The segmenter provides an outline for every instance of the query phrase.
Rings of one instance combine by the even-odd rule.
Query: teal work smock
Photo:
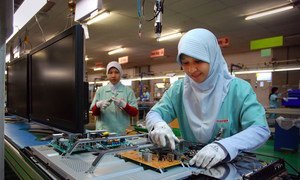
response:
[[[126,134],[126,129],[130,124],[130,115],[129,115],[123,110],[116,106],[113,101],[112,101],[109,106],[104,109],[99,109],[101,110],[100,114],[101,115],[96,118],[96,129],[99,130],[106,130],[110,132],[114,132],[120,135],[122,135]],[[137,108],[137,101],[133,91],[131,88],[127,87],[120,83],[117,88],[116,90],[117,94],[117,97],[112,91],[110,86],[108,85],[98,88],[90,108],[94,106],[97,101],[104,100],[108,100],[112,98],[113,96],[117,98],[122,99],[126,102],[131,106]]]
[[[256,100],[256,95],[248,82],[238,78],[234,78],[230,83],[230,87],[228,92],[224,99],[217,117],[212,136],[209,142],[215,141],[214,140],[221,128],[223,128],[223,132],[220,138],[224,138],[229,137],[253,125],[264,126],[268,127],[265,116],[265,111],[262,105]],[[182,79],[175,82],[162,98],[151,110],[156,112],[160,114],[163,120],[169,123],[177,117],[180,129],[182,138],[189,141],[198,142],[194,135],[189,125],[183,102],[183,96],[184,80]],[[150,122],[153,126],[155,122]]]
[[[272,94],[270,97],[270,108],[279,108],[280,106],[280,104],[278,100],[278,95],[276,94]]]

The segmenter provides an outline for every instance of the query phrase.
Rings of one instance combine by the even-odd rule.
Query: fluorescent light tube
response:
[[[98,71],[106,69],[103,67],[97,67],[99,68],[94,68],[94,71]]]
[[[157,41],[163,41],[172,39],[176,38],[181,37],[183,33],[179,32],[178,33],[172,34],[167,35],[159,37],[158,39],[157,37]]]
[[[259,70],[255,70],[241,71],[232,72],[235,74],[245,74],[260,73],[264,73],[273,72],[288,71],[300,70],[300,67],[291,68],[287,68],[281,67],[283,68],[273,69]]]
[[[275,72],[284,71],[289,71],[300,70],[300,67],[296,68],[284,68],[278,69],[274,69]]]
[[[109,56],[110,55],[114,54],[119,53],[125,50],[127,48],[119,48],[108,52]]]
[[[121,81],[123,85],[128,86],[132,86],[132,82],[129,78],[129,80],[125,79],[123,80],[119,80]]]
[[[163,76],[155,76],[151,77],[147,77],[139,78],[141,77],[137,78],[123,79],[126,80],[134,81],[149,80],[164,79],[170,78],[171,77]],[[177,79],[186,76],[184,75],[177,75],[171,78],[177,78]],[[104,83],[109,81],[97,81],[96,83],[98,84],[99,83]],[[94,84],[94,82],[89,82],[89,84]]]
[[[98,21],[102,20],[106,18],[110,15],[110,12],[106,11],[103,12],[89,20],[88,22],[87,20],[87,25],[90,25]]]
[[[156,86],[159,88],[165,88],[165,83],[156,83]]]
[[[233,73],[235,74],[247,74],[258,73],[262,73],[273,72],[273,70],[271,69],[267,70],[255,70],[243,71],[239,71]]]
[[[270,10],[259,13],[254,14],[246,17],[245,20],[250,20],[255,18],[259,18],[260,17],[269,15],[285,11],[293,8],[294,6],[292,5],[288,5],[290,6],[286,6]]]
[[[94,58],[88,57],[86,54],[85,58],[85,62],[86,61],[93,59]]]
[[[10,61],[10,54],[7,54],[5,60],[6,63],[9,63]]]

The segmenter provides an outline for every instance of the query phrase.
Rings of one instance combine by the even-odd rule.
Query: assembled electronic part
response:
[[[63,156],[69,156],[73,153],[77,153],[90,151],[94,151],[105,150],[113,148],[125,147],[134,145],[136,143],[132,144],[131,142],[126,140],[127,139],[133,139],[142,136],[147,136],[147,134],[143,134],[131,136],[119,136],[119,137],[114,133],[110,133],[104,130],[101,130],[97,131],[91,131],[87,133],[83,134],[68,134],[70,135],[62,134],[57,134],[53,136],[53,140],[49,143],[53,147],[58,151],[61,152]]]
[[[272,179],[276,177],[281,177],[279,176],[286,175],[287,173],[287,169],[286,171],[284,160],[282,159],[278,159],[278,160],[274,162],[267,165],[260,169],[258,169],[245,175],[244,175],[243,179],[249,180],[264,179]]]
[[[133,150],[129,151],[123,152],[118,153],[118,156],[122,158],[130,160],[147,166],[158,170],[162,173],[168,168],[175,166],[181,165],[183,166],[182,162],[180,160],[176,160],[173,158],[172,158],[174,154],[170,155],[166,155],[156,154],[153,152],[142,152],[142,156],[141,157],[141,152],[137,150]]]

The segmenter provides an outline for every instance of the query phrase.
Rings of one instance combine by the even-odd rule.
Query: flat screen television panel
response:
[[[30,113],[30,120],[36,121],[40,123],[48,125],[55,128],[74,133],[80,133],[84,131],[84,125],[88,117],[88,92],[86,89],[87,84],[84,80],[83,40],[83,31],[81,25],[76,25],[67,30],[43,44],[36,48],[31,53],[31,71],[30,102],[31,106]]]
[[[7,65],[7,98],[7,112],[12,115],[16,115],[23,118],[28,118],[29,109],[28,106],[29,99],[28,92],[28,75],[29,69],[28,71],[29,65],[28,66],[29,61],[29,57],[28,55],[24,55],[19,58],[12,61]]]

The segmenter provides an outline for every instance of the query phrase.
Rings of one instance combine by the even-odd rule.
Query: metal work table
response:
[[[25,148],[29,146],[40,145],[45,145],[49,143],[49,141],[41,141],[36,138],[33,134],[28,132],[30,126],[28,122],[22,121],[5,121],[4,126],[4,133],[5,137],[4,141],[5,149],[5,160],[20,178],[25,179],[48,179],[49,176],[31,160],[29,156],[27,156],[25,152]]]
[[[263,167],[261,162],[251,155],[244,155],[229,163],[222,164],[208,170],[203,169],[186,165],[182,166],[182,165],[172,167],[163,172],[159,172],[153,169],[144,167],[140,164],[125,160],[115,156],[114,154],[109,154],[105,155],[92,173],[87,171],[97,156],[92,152],[75,153],[67,157],[61,156],[61,154],[52,147],[48,145],[49,141],[40,141],[31,133],[26,130],[30,125],[26,122],[5,122],[5,159],[13,168],[20,178],[25,179],[121,179],[141,179],[145,180],[162,179],[183,179],[192,176],[198,176],[195,178],[204,178],[208,179],[212,177],[220,179],[241,179],[243,175],[250,173]]]
[[[266,108],[266,113],[282,114],[293,115],[300,115],[300,108],[268,108],[267,110]]]

